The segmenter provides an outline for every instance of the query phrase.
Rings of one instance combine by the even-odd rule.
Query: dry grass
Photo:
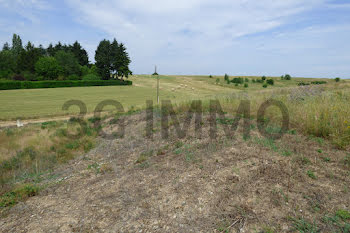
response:
[[[38,182],[49,173],[50,169],[54,168],[59,164],[66,162],[73,158],[77,155],[85,153],[93,147],[96,136],[96,131],[87,123],[86,128],[88,129],[83,133],[71,122],[61,122],[50,122],[39,124],[31,125],[21,128],[10,128],[0,131],[0,180],[1,190],[0,195],[5,193],[15,188],[20,184],[27,183]],[[72,139],[67,136],[68,133],[75,134],[80,131],[80,137],[76,139]]]

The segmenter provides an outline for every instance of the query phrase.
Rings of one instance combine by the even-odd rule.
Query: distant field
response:
[[[151,100],[156,101],[156,80],[154,77],[145,75],[137,75],[130,78],[133,82],[133,86],[84,87],[48,89],[22,90],[16,90],[0,91],[0,120],[7,120],[48,117],[70,114],[62,111],[62,105],[69,100],[82,100],[86,105],[89,113],[93,112],[97,104],[104,100],[109,99],[116,100],[123,104],[125,109],[129,109],[132,107],[144,107],[146,100]],[[194,99],[202,99],[225,95],[242,90],[253,91],[265,90],[260,83],[252,83],[251,79],[259,77],[248,77],[250,80],[248,89],[241,86],[237,87],[233,84],[226,84],[223,77],[193,76],[161,76],[160,81],[160,95],[161,99],[166,99],[178,102]],[[290,81],[283,81],[278,78],[274,78],[275,82],[275,86],[269,86],[267,89],[287,87],[296,87],[299,80],[310,81],[311,79],[294,79]],[[72,107],[70,113],[78,112],[78,108]],[[220,81],[218,86],[215,82],[218,77]],[[332,85],[335,84],[334,80],[328,80]]]

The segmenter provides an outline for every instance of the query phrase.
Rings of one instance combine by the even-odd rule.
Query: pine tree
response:
[[[81,66],[87,66],[89,64],[89,60],[88,55],[85,49],[84,50],[78,41],[77,41],[71,46],[70,50],[74,55],[78,61]]]
[[[97,49],[95,53],[95,57],[96,65],[99,75],[103,78],[102,79],[106,80],[110,79],[111,69],[111,65],[112,61],[111,57],[111,53],[110,49],[111,45],[110,41],[106,40],[104,40],[100,42]]]

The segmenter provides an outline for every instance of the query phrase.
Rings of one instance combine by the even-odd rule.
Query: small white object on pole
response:
[[[18,127],[23,127],[24,126],[22,122],[18,119],[17,120],[17,127],[20,128]]]

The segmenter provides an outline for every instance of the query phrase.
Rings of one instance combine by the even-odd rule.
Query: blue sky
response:
[[[227,73],[231,75],[280,75],[288,73],[294,76],[313,77],[335,77],[350,78],[350,1],[342,0],[280,0],[210,0],[98,0],[0,0],[0,44],[11,41],[13,32],[19,34],[25,43],[29,40],[37,45],[42,44],[46,46],[51,42],[73,43],[76,39],[89,51],[90,61],[94,61],[94,52],[100,40],[115,38],[126,45],[132,60],[131,69],[138,74],[152,73],[156,63],[161,74],[222,74]]]

